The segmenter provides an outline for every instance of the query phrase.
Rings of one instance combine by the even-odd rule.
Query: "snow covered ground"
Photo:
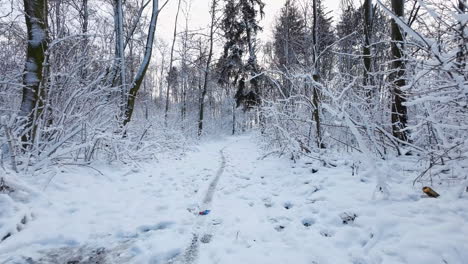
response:
[[[93,165],[98,171],[85,167],[62,167],[54,177],[38,176],[24,179],[42,194],[22,208],[31,217],[20,231],[0,243],[0,263],[180,263],[221,264],[238,263],[351,264],[393,263],[430,264],[442,263],[459,264],[468,263],[468,194],[461,196],[456,184],[434,187],[442,195],[437,199],[422,197],[421,186],[411,185],[416,173],[415,162],[394,160],[364,165],[353,176],[353,160],[342,157],[331,159],[327,166],[316,160],[303,159],[295,163],[288,159],[271,156],[264,158],[253,135],[245,135],[202,143],[197,149],[182,156],[174,155],[151,163],[128,166],[99,164]],[[6,194],[1,194],[0,202],[7,201]],[[198,215],[203,210],[211,210],[207,215]],[[378,183],[385,191],[376,190]]]

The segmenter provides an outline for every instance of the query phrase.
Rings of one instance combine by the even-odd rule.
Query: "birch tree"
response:
[[[153,4],[151,18],[149,26],[145,49],[143,58],[138,70],[130,85],[129,93],[128,98],[126,104],[125,114],[123,122],[124,127],[130,122],[134,111],[135,103],[136,98],[139,90],[144,79],[150,63],[152,54],[156,28],[157,21],[160,10],[159,7],[159,0],[153,0]]]

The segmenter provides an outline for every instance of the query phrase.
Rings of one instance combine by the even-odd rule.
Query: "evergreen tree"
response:
[[[246,107],[260,104],[260,86],[258,77],[256,75],[260,72],[260,68],[257,62],[256,51],[256,43],[257,33],[263,29],[259,25],[259,14],[262,18],[264,3],[260,0],[226,0],[226,4],[224,10],[224,15],[221,25],[224,35],[226,41],[224,45],[223,54],[218,65],[220,72],[220,81],[223,83],[228,83],[238,87],[235,97],[238,107],[242,104]],[[250,92],[245,91],[246,85],[244,80],[250,76],[251,77],[249,82],[250,86]]]
[[[306,45],[305,41],[306,35],[305,26],[305,22],[300,12],[296,6],[288,0],[283,7],[274,29],[274,39],[273,46],[276,66],[284,73],[282,76],[282,86],[283,94],[288,97],[291,96],[292,84],[290,78],[286,75],[292,69],[297,68],[300,64],[304,64]]]
[[[305,56],[304,51],[306,42],[304,42],[306,34],[304,20],[297,7],[289,0],[288,0],[283,7],[274,29],[274,51],[278,66],[281,70],[285,70],[288,68],[301,62]]]

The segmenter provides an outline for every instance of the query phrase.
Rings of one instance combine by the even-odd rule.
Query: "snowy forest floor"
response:
[[[316,160],[300,159],[296,163],[283,157],[269,156],[265,158],[253,135],[244,135],[201,143],[196,149],[182,156],[168,156],[155,162],[130,166],[101,164],[92,165],[101,172],[85,167],[68,166],[59,169],[60,173],[52,177],[33,176],[23,179],[43,193],[24,207],[32,217],[21,230],[0,243],[0,263],[149,263],[156,264],[175,263],[227,264],[234,263],[263,264],[282,263],[307,264],[435,263],[464,264],[468,259],[468,196],[459,197],[456,184],[445,184],[436,190],[442,195],[437,199],[422,197],[421,186],[411,184],[417,174],[415,158],[406,157],[359,168],[358,173],[353,175],[351,167],[353,161],[345,157],[335,158],[328,167]],[[375,189],[383,174],[389,190],[387,197]],[[211,210],[207,215],[198,215],[203,210]]]

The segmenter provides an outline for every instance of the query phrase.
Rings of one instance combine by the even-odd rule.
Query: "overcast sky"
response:
[[[211,0],[185,0],[187,1],[191,1],[190,22],[189,26],[191,30],[199,28],[207,27],[210,21],[209,9]],[[178,0],[171,0],[161,13],[159,18],[157,32],[160,38],[171,41]],[[264,30],[260,37],[265,38],[270,38],[274,19],[278,14],[281,8],[287,0],[264,0],[265,4],[265,17],[262,21],[262,25]],[[333,16],[337,15],[340,0],[324,0],[324,4],[328,11],[332,11]],[[183,30],[185,22],[184,19],[184,14],[181,12],[179,16],[178,31]]]

